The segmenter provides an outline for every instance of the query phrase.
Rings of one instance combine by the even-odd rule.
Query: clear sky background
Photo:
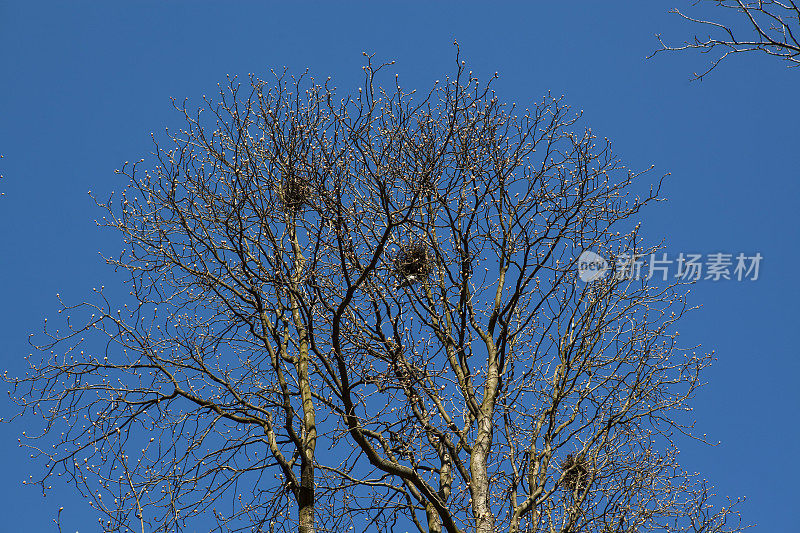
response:
[[[710,57],[697,54],[648,56],[656,47],[655,32],[677,43],[695,30],[666,11],[689,4],[684,0],[493,3],[342,3],[293,5],[261,2],[0,2],[0,183],[0,316],[0,367],[12,374],[23,373],[28,334],[40,330],[43,318],[58,310],[57,291],[70,303],[86,299],[94,286],[114,287],[120,280],[99,258],[98,251],[113,253],[123,247],[115,234],[96,228],[94,219],[102,215],[86,193],[90,189],[102,198],[125,185],[112,171],[151,152],[150,134],[179,123],[168,97],[198,102],[201,94],[213,94],[226,75],[265,74],[268,68],[310,69],[317,78],[333,77],[342,93],[361,84],[362,50],[396,62],[403,87],[425,89],[454,70],[454,37],[471,68],[484,79],[498,70],[500,98],[526,105],[548,93],[563,95],[600,137],[608,137],[625,163],[637,170],[656,164],[656,173],[671,173],[663,191],[670,200],[645,213],[644,226],[652,240],[664,239],[670,253],[760,252],[764,257],[758,282],[702,282],[693,287],[690,302],[703,307],[685,317],[680,334],[684,347],[701,343],[719,356],[694,404],[699,430],[721,444],[713,449],[682,440],[682,461],[689,470],[702,472],[724,496],[747,496],[743,517],[763,532],[796,531],[800,516],[797,506],[800,450],[797,282],[800,271],[800,243],[797,220],[800,197],[800,69],[791,70],[767,56],[734,56],[702,82],[689,82],[689,74],[703,68]],[[86,503],[56,484],[45,499],[37,489],[22,484],[35,467],[17,445],[21,424],[0,424],[0,499],[4,512],[0,531],[54,531],[51,520],[62,505],[64,531],[97,531],[97,518]],[[12,405],[0,403],[0,416],[8,417]]]

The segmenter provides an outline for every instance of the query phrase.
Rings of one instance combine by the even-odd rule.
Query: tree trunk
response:
[[[426,512],[428,525],[428,529],[429,533],[442,533],[442,526],[440,518],[437,512],[432,504],[428,503],[426,507]]]
[[[489,480],[487,466],[488,451],[492,441],[492,417],[483,414],[478,422],[478,434],[470,460],[472,505],[476,522],[475,533],[494,533],[494,524],[495,520],[489,505]]]
[[[314,510],[314,470],[313,463],[303,461],[301,475],[301,484],[298,497],[299,513],[299,533],[315,533]]]

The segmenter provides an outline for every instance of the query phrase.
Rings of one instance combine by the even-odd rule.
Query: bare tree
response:
[[[531,109],[505,108],[488,85],[482,86],[460,63],[455,77],[416,102],[398,86],[392,94],[367,87],[367,122],[358,141],[365,180],[359,190],[357,224],[337,233],[339,272],[331,271],[313,283],[318,301],[325,302],[327,325],[312,345],[316,358],[330,368],[341,406],[334,406],[354,442],[373,469],[360,477],[392,475],[392,487],[377,486],[354,497],[349,512],[363,512],[373,524],[380,515],[387,531],[401,514],[424,532],[567,531],[738,531],[730,506],[713,511],[706,482],[680,469],[674,435],[689,431],[688,404],[712,356],[678,349],[675,326],[687,307],[676,284],[633,281],[619,274],[587,285],[577,279],[576,259],[582,250],[593,249],[607,257],[643,256],[658,248],[642,246],[636,217],[642,207],[658,199],[658,187],[635,196],[641,173],[630,172],[588,129],[575,131],[579,120],[560,99],[548,97]]]
[[[25,377],[10,378],[22,415],[42,415],[44,432],[26,434],[24,444],[46,462],[41,487],[63,474],[91,498],[107,530],[343,531],[349,529],[388,531],[412,522],[421,531],[639,532],[660,530],[720,533],[741,530],[730,505],[716,510],[706,482],[679,468],[675,435],[691,430],[688,404],[712,356],[679,349],[675,326],[687,307],[676,285],[614,275],[586,284],[577,278],[576,257],[588,248],[611,259],[656,251],[641,242],[638,217],[643,206],[658,200],[659,185],[641,187],[642,173],[627,170],[560,99],[548,96],[529,109],[508,108],[457,59],[456,74],[419,96],[395,83],[384,90],[377,80],[386,67],[366,59],[364,86],[352,97],[336,98],[332,85],[280,74],[270,83],[252,77],[245,93],[234,79],[202,108],[209,120],[179,105],[186,126],[155,152],[156,163],[148,173],[126,163],[121,172],[131,183],[119,197],[98,204],[108,211],[105,223],[125,236],[126,252],[107,261],[130,276],[127,303],[100,290],[96,301],[63,308],[71,317],[39,345],[44,356]]]
[[[671,11],[686,20],[700,25],[710,33],[703,36],[696,36],[691,40],[677,46],[667,44],[657,35],[661,48],[655,52],[670,51],[696,50],[713,55],[714,59],[705,71],[693,75],[693,79],[701,79],[715,68],[723,60],[733,53],[758,52],[779,58],[793,67],[800,65],[800,8],[794,1],[760,0],[749,1],[733,0],[707,0],[702,4],[714,4],[714,10],[718,14],[709,18],[691,16],[677,9]]]
[[[27,444],[47,461],[42,485],[56,471],[78,485],[104,515],[107,530],[180,530],[195,517],[220,530],[289,529],[287,494],[297,509],[298,532],[314,532],[315,456],[320,421],[315,408],[308,346],[311,324],[296,303],[304,289],[308,251],[317,245],[325,228],[317,211],[325,181],[315,176],[337,162],[325,139],[332,124],[326,108],[331,95],[325,88],[280,74],[271,85],[253,77],[243,98],[236,80],[194,114],[181,104],[185,126],[163,148],[156,144],[154,170],[144,173],[127,162],[120,172],[131,180],[123,194],[98,205],[109,212],[102,223],[122,233],[127,249],[107,262],[129,275],[130,301],[111,301],[100,288],[98,301],[63,307],[68,316],[65,329],[46,332],[50,340],[38,346],[49,356],[25,378],[13,380],[23,412],[43,415],[48,447]],[[81,347],[99,334],[106,339],[105,350]]]

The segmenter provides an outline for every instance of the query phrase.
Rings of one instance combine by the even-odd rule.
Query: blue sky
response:
[[[548,93],[563,95],[601,138],[606,136],[629,167],[671,174],[663,190],[669,200],[646,213],[644,227],[651,240],[664,240],[670,253],[759,252],[764,257],[758,282],[702,282],[693,287],[690,302],[703,307],[685,317],[681,331],[682,343],[716,350],[718,359],[694,405],[700,431],[723,443],[713,449],[682,441],[684,466],[712,480],[720,494],[748,497],[742,514],[761,531],[791,531],[800,519],[797,504],[798,401],[797,280],[800,257],[797,206],[800,199],[800,146],[798,140],[800,73],[761,55],[732,57],[702,82],[689,82],[689,74],[703,68],[709,58],[699,55],[662,55],[644,60],[656,46],[655,32],[677,42],[694,30],[666,11],[689,4],[681,0],[639,2],[421,3],[351,3],[291,5],[249,2],[89,3],[0,2],[0,174],[0,250],[0,351],[3,370],[23,373],[28,333],[39,330],[44,317],[56,313],[58,291],[69,301],[83,300],[98,285],[112,286],[119,281],[97,254],[119,251],[117,236],[96,228],[94,218],[102,216],[87,194],[90,189],[101,198],[124,184],[112,172],[124,162],[146,156],[152,148],[149,135],[179,121],[168,98],[199,100],[229,74],[243,76],[285,66],[296,72],[308,67],[317,78],[333,76],[339,89],[356,88],[361,80],[362,50],[396,62],[403,86],[424,89],[453,70],[455,37],[472,69],[483,78],[499,71],[498,91],[503,100],[528,104]],[[0,424],[0,496],[7,511],[1,530],[48,531],[60,506],[66,531],[94,531],[97,519],[86,503],[58,485],[47,497],[22,483],[34,466],[16,444],[21,424]],[[11,408],[7,402],[0,407],[0,415],[7,416]]]

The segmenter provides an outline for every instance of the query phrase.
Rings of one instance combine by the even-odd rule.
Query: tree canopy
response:
[[[233,79],[198,109],[176,103],[185,125],[156,142],[154,156],[121,167],[128,187],[97,205],[105,211],[104,224],[121,234],[126,249],[107,262],[126,277],[129,299],[120,302],[100,289],[91,301],[62,305],[63,324],[33,341],[41,349],[26,376],[8,377],[23,416],[41,416],[44,432],[26,434],[23,442],[44,465],[37,482],[48,488],[52,476],[63,476],[90,497],[107,531],[387,531],[413,524],[422,532],[739,532],[735,506],[718,507],[705,480],[680,468],[676,436],[691,431],[690,401],[712,356],[680,348],[676,326],[687,309],[681,285],[612,274],[586,284],[577,277],[577,258],[586,249],[609,258],[640,255],[658,250],[640,237],[641,209],[660,199],[660,179],[628,169],[560,98],[547,97],[525,108],[506,104],[457,57],[454,73],[423,94],[404,89],[388,68],[367,57],[362,88],[340,97],[332,83],[283,72],[242,82]]]

